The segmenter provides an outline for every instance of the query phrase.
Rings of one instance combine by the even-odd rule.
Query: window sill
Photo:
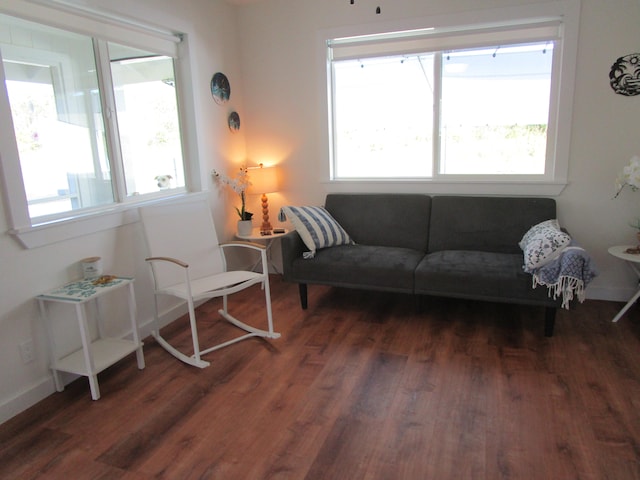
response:
[[[144,204],[183,200],[204,193],[200,192],[183,194],[140,202],[117,205],[105,210],[27,227],[8,230],[24,248],[29,249],[37,248],[102,231],[113,229],[139,221],[138,212],[138,207]]]

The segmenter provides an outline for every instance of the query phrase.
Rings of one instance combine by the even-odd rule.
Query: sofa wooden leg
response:
[[[556,311],[557,309],[554,307],[545,307],[545,320],[544,333],[546,337],[552,337],[554,331]]]
[[[299,293],[301,305],[302,309],[307,309],[308,304],[307,301],[307,284],[301,283],[298,284],[299,288]]]

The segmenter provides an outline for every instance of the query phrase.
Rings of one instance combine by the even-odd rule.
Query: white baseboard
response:
[[[15,416],[56,392],[52,374],[50,372],[47,376],[42,378],[25,390],[17,394],[8,400],[0,404],[0,425]],[[181,304],[160,314],[160,322],[161,328],[188,312],[185,304]],[[152,318],[139,323],[140,338],[144,339],[150,335],[155,326]],[[62,373],[61,378],[62,382],[66,385],[80,377],[79,375]],[[89,387],[87,382],[87,395],[89,395]]]
[[[55,392],[55,388],[52,375],[41,379],[26,390],[19,393],[12,398],[0,405],[0,424],[5,422],[11,418],[37,403]]]
[[[596,300],[601,300],[626,303],[637,291],[632,288],[620,288],[598,287],[588,287],[585,293],[587,299]]]

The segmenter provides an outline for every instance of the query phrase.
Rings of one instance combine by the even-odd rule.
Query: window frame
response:
[[[194,127],[192,99],[181,85],[189,81],[189,49],[186,35],[163,30],[137,22],[133,20],[82,8],[53,8],[25,2],[10,2],[0,0],[0,13],[85,35],[100,43],[112,42],[129,45],[173,58],[185,177],[185,187],[155,194],[146,194],[139,199],[123,196],[121,183],[125,181],[117,175],[118,162],[111,158],[114,194],[114,204],[72,211],[50,220],[30,219],[11,115],[10,105],[5,87],[5,71],[0,63],[0,112],[8,115],[8,128],[0,129],[0,180],[4,194],[5,209],[9,231],[24,248],[35,248],[99,231],[106,230],[137,221],[136,209],[140,204],[181,197],[199,192],[202,188],[197,161],[196,144],[192,131]],[[107,68],[97,48],[96,60],[99,69]],[[105,129],[112,129],[111,120],[105,114]],[[112,94],[101,82],[101,88],[106,95]],[[101,98],[106,113],[106,106]]]
[[[323,109],[327,116],[323,123],[327,161],[323,167],[323,180],[331,191],[351,191],[364,188],[368,185],[393,186],[401,185],[408,191],[423,191],[427,189],[432,193],[535,195],[555,196],[560,194],[567,184],[572,114],[578,39],[580,0],[562,0],[558,2],[499,9],[489,9],[378,24],[343,27],[318,32],[322,50],[322,66],[324,82]],[[543,23],[550,20],[560,23],[561,34],[556,46],[558,50],[554,56],[554,75],[558,74],[557,89],[552,86],[550,105],[549,134],[546,174],[542,175],[485,175],[437,174],[437,159],[434,158],[434,176],[428,178],[338,179],[334,174],[334,144],[332,128],[333,101],[332,90],[331,57],[328,53],[328,43],[335,39],[369,36],[373,39],[390,33],[431,29],[460,31],[489,26],[511,28]]]

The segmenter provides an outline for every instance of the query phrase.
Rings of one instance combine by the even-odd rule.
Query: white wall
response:
[[[537,3],[528,0],[356,0],[353,6],[346,0],[270,0],[241,7],[239,17],[249,156],[279,155],[288,176],[287,201],[321,203],[326,193],[339,190],[432,192],[429,185],[410,184],[402,186],[381,182],[355,186],[332,185],[319,180],[327,162],[324,152],[326,118],[322,85],[322,61],[318,48],[318,31],[345,26],[406,20],[486,8],[500,8]],[[618,57],[640,51],[640,2],[636,0],[582,0],[568,186],[557,198],[560,221],[590,253],[601,273],[586,292],[590,298],[622,300],[630,297],[635,289],[635,278],[628,266],[607,254],[609,245],[636,243],[635,232],[627,223],[640,215],[640,192],[625,191],[618,199],[612,200],[615,178],[633,154],[640,154],[640,96],[630,98],[615,94],[609,85],[608,76],[611,66]],[[382,13],[375,15],[376,6],[380,6]]]
[[[231,6],[219,0],[77,0],[188,33],[191,41],[195,125],[203,185],[209,189],[215,218],[221,238],[230,238],[234,230],[233,195],[217,189],[207,174],[211,168],[230,172],[241,162],[280,162],[285,172],[283,193],[269,196],[274,227],[276,213],[281,204],[321,203],[326,193],[341,188],[320,181],[327,163],[324,134],[326,122],[318,44],[318,31],[348,25],[393,21],[486,8],[497,8],[532,3],[525,0],[358,0],[351,6],[348,0],[266,0]],[[601,272],[588,291],[589,298],[627,299],[635,288],[635,279],[626,265],[605,253],[610,245],[635,242],[635,233],[626,224],[639,215],[640,192],[626,192],[613,201],[614,180],[633,153],[640,153],[639,126],[640,96],[628,98],[614,94],[608,83],[609,68],[619,56],[640,51],[640,2],[636,0],[582,0],[582,8],[568,187],[557,197],[560,220],[591,254]],[[54,391],[47,365],[47,349],[34,295],[78,276],[77,261],[85,256],[102,255],[107,272],[136,276],[136,293],[141,322],[147,322],[151,314],[151,294],[138,225],[132,225],[32,250],[24,250],[7,233],[0,234],[0,332],[0,422]],[[216,70],[228,74],[233,89],[230,105],[221,108],[209,98],[209,80]],[[408,191],[429,192],[428,186],[413,184],[402,187],[384,182],[352,187],[359,191]],[[30,337],[36,341],[36,362],[24,366],[21,361],[17,345]],[[239,133],[230,134],[226,123],[230,107],[240,112],[242,125]],[[250,209],[258,211],[258,198],[249,198]],[[4,216],[0,215],[0,232],[8,229]],[[381,16],[374,13],[378,4],[382,10]]]
[[[144,261],[144,249],[139,225],[135,223],[35,249],[24,249],[7,231],[9,226],[4,215],[0,214],[0,365],[0,423],[32,404],[55,391],[48,367],[48,347],[35,296],[40,293],[81,276],[78,261],[88,256],[100,255],[103,260],[105,273],[134,276],[139,318],[148,333],[148,323],[152,317],[152,296],[148,268]],[[243,132],[231,133],[227,126],[227,116],[232,108],[243,114],[242,82],[238,60],[236,17],[235,8],[221,1],[195,0],[180,2],[164,0],[96,0],[84,3],[186,33],[189,37],[190,65],[193,83],[186,88],[192,97],[195,130],[189,133],[195,137],[200,164],[200,181],[209,192],[220,239],[230,239],[235,228],[228,203],[231,199],[226,192],[221,192],[213,185],[209,172],[213,168],[226,171],[227,166],[245,160],[245,138]],[[223,107],[211,99],[209,81],[217,70],[226,73],[232,85],[231,101]],[[71,343],[77,329],[72,310],[70,320],[64,320],[62,311],[55,309],[57,328],[61,329]],[[27,339],[34,339],[36,361],[25,365],[20,358],[19,345]]]

